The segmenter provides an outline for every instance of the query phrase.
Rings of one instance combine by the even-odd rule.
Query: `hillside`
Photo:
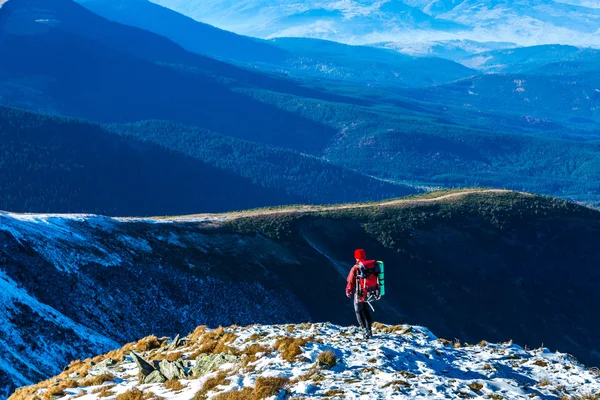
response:
[[[82,361],[74,362],[58,377],[18,391],[9,400],[22,400],[29,396],[53,394],[56,399],[99,399],[116,395],[116,399],[161,399],[194,400],[212,398],[216,400],[234,399],[248,400],[305,396],[335,398],[438,398],[451,399],[474,398],[507,399],[554,398],[569,399],[598,398],[600,394],[600,373],[596,370],[587,370],[570,355],[541,347],[535,350],[524,349],[511,341],[495,344],[482,341],[475,345],[438,338],[425,328],[407,325],[390,326],[376,324],[374,338],[367,342],[361,339],[356,329],[327,324],[304,323],[299,325],[253,325],[210,330],[202,326],[186,337],[160,338],[150,336],[112,352]]]
[[[143,121],[133,124],[105,126],[108,131],[129,138],[159,145],[248,179],[264,188],[283,191],[303,203],[322,204],[343,203],[353,201],[371,201],[417,193],[423,190],[401,184],[396,184],[367,176],[350,169],[345,169],[318,157],[216,134],[191,126],[184,126],[162,121]]]
[[[2,336],[8,338],[2,352],[2,381],[8,388],[33,383],[59,373],[68,362],[112,350],[115,342],[122,344],[150,334],[164,337],[191,331],[199,324],[214,326],[295,323],[306,321],[326,321],[346,325],[354,323],[354,312],[343,290],[354,247],[365,247],[369,256],[386,261],[388,292],[385,300],[376,305],[376,319],[385,323],[426,325],[440,336],[472,343],[480,341],[499,342],[510,339],[534,349],[540,345],[568,352],[589,366],[600,364],[595,348],[600,330],[595,316],[598,297],[600,251],[595,243],[600,231],[600,213],[564,201],[514,192],[487,190],[458,190],[386,202],[322,207],[285,207],[244,212],[147,219],[117,219],[94,216],[1,214],[0,219],[0,259],[3,266]],[[306,270],[319,271],[317,280]]]
[[[98,213],[106,215],[162,215],[188,213],[199,209],[215,212],[236,210],[261,206],[302,203],[325,204],[339,202],[379,200],[418,192],[411,187],[384,182],[331,164],[318,158],[216,134],[199,129],[160,121],[105,127],[77,120],[32,113],[0,106],[0,150],[5,155],[0,163],[0,210],[20,212],[65,212]]]
[[[287,194],[283,189],[261,187],[251,180],[221,169],[176,151],[153,144],[111,134],[98,125],[72,119],[49,116],[8,108],[0,107],[0,153],[4,155],[0,161],[0,209],[18,212],[68,212],[99,213],[109,215],[160,215],[177,212],[192,212],[198,209],[212,210],[216,212],[270,205],[297,203],[303,198]]]

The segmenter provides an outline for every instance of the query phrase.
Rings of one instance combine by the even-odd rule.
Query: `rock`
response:
[[[182,360],[172,361],[162,360],[159,365],[159,369],[162,374],[167,380],[176,379],[183,379],[187,377],[187,375]]]
[[[132,351],[131,353],[132,357],[138,368],[140,373],[145,377],[148,376],[155,371],[156,371],[154,367],[137,354],[136,353]]]
[[[169,350],[173,350],[180,346],[181,345],[181,341],[179,333],[173,340],[169,346],[168,348]]]
[[[155,370],[141,380],[143,384],[162,383],[166,381],[167,379],[163,376],[159,370]]]
[[[228,363],[232,363],[236,364],[241,362],[240,357],[232,355],[222,353],[220,354],[202,354],[196,358],[196,365],[192,368],[192,372],[194,376],[198,377],[208,373],[218,367],[224,364]]]
[[[96,365],[94,369],[98,369],[113,368],[115,365],[116,367],[117,362],[111,358],[107,358]]]

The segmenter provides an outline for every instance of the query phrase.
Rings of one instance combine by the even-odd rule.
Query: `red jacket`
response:
[[[351,294],[355,291],[356,287],[357,274],[358,274],[359,267],[358,263],[351,268],[347,278],[346,295]]]

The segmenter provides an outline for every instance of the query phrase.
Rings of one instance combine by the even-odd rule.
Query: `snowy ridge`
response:
[[[342,327],[326,323],[314,324],[233,327],[220,331],[205,331],[204,335],[191,334],[180,348],[176,343],[164,341],[159,348],[139,353],[148,361],[175,354],[171,361],[180,356],[187,373],[197,367],[197,360],[204,358],[197,350],[211,340],[228,343],[227,351],[238,355],[228,355],[228,361],[203,375],[181,379],[173,391],[162,383],[140,384],[137,377],[138,370],[130,354],[125,354],[123,361],[108,367],[102,363],[88,371],[90,376],[112,373],[109,380],[101,385],[67,388],[59,398],[89,400],[102,398],[112,399],[135,388],[147,394],[148,398],[178,399],[216,398],[219,394],[245,390],[246,398],[259,398],[255,386],[260,385],[259,378],[281,378],[272,398],[323,397],[354,399],[473,398],[518,399],[572,398],[600,394],[600,376],[594,370],[587,370],[569,355],[544,348],[528,350],[510,342],[500,344],[480,343],[476,345],[462,344],[438,338],[425,328],[416,326],[388,326],[376,323],[374,339],[364,341],[356,327]],[[289,361],[283,360],[282,344],[285,337],[306,339],[297,356]],[[327,351],[333,352],[338,363],[331,367],[321,363],[319,355]],[[48,389],[36,389],[40,395]],[[98,394],[104,389],[103,397]]]

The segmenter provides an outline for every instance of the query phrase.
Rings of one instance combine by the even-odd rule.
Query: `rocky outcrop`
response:
[[[155,370],[154,366],[153,366],[137,354],[135,352],[131,352],[131,356],[133,359],[135,363],[138,368],[140,374],[144,377],[148,376],[154,372]]]
[[[14,400],[45,397],[46,391],[60,386],[69,398],[83,397],[90,400],[99,400],[135,389],[136,398],[210,399],[218,395],[229,398],[353,398],[359,393],[361,398],[378,399],[401,398],[424,398],[458,400],[467,398],[524,400],[537,399],[597,399],[600,394],[600,376],[596,370],[586,368],[569,355],[544,348],[528,350],[511,342],[493,343],[482,341],[474,345],[438,338],[425,327],[390,326],[374,323],[372,339],[364,340],[360,330],[331,324],[270,325],[204,330],[202,336],[195,335],[186,346],[180,347],[182,359],[172,362],[159,359],[169,353],[160,348],[139,354],[150,363],[158,361],[159,368],[140,381],[130,372],[139,360],[130,356],[123,359],[101,388],[101,380],[91,381],[86,377],[70,378],[71,370],[38,386],[23,389]],[[182,372],[184,361],[194,371],[198,371],[198,375],[176,378],[173,374],[167,384],[165,374],[171,371]],[[201,346],[214,352],[192,358]],[[88,372],[88,376],[102,376],[97,364]]]
[[[239,364],[241,360],[239,356],[221,353],[219,354],[202,354],[197,357],[195,364],[192,370],[193,375],[197,377],[202,376],[216,369],[222,365],[230,363],[235,364]]]
[[[181,360],[173,361],[166,360],[162,360],[159,364],[159,369],[162,375],[168,380],[179,379],[183,379],[187,377],[186,371],[182,361]]]

